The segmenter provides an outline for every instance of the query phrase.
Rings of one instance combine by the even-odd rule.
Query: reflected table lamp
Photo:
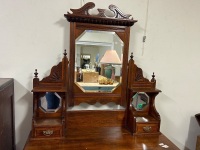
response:
[[[119,64],[121,64],[121,61],[116,51],[117,50],[107,50],[104,55],[100,61],[100,63],[105,64],[107,64],[105,68],[104,66],[104,73],[107,78],[110,78],[114,80],[115,78],[115,68],[111,65],[116,64],[114,65]]]

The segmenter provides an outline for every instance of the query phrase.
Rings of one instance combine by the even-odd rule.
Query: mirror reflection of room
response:
[[[85,91],[96,91],[111,92],[120,84],[121,80],[121,75],[123,51],[123,43],[119,37],[113,32],[102,31],[86,30],[84,33],[79,36],[76,40],[75,71],[75,82]]]
[[[89,54],[84,54],[84,51],[82,55],[81,53],[81,63],[80,67],[83,69],[89,69],[92,67],[89,65],[93,64],[90,62],[91,55]]]
[[[61,97],[55,92],[46,92],[44,96],[40,98],[40,108],[45,111],[48,112],[54,111],[54,112],[58,110],[61,105]]]
[[[145,107],[148,106],[149,101],[149,97],[146,93],[142,92],[139,92],[135,94],[132,98],[132,106],[136,109],[134,110],[140,111],[144,110]]]

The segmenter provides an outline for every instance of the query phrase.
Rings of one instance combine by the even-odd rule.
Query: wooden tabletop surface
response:
[[[127,130],[120,127],[103,127],[99,128],[95,128],[91,129],[84,128],[78,129],[72,131],[68,131],[66,138],[62,139],[58,139],[32,140],[28,140],[24,150],[147,150],[145,149],[152,150],[179,150],[179,148],[175,145],[168,139],[162,134],[158,135],[138,136],[132,136]]]

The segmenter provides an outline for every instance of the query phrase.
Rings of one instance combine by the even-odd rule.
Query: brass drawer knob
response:
[[[43,130],[43,135],[47,136],[51,136],[53,134],[53,130],[45,130],[44,132]]]
[[[147,126],[143,127],[143,130],[146,132],[151,132],[152,131],[152,127],[150,126]]]

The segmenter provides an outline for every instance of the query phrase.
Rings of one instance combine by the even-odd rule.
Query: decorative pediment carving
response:
[[[110,7],[109,8],[113,13],[114,11],[114,17],[112,18],[122,18],[129,19],[131,15],[129,14],[125,14],[116,6],[112,4],[108,6]],[[134,18],[130,19],[133,20],[133,19]]]
[[[70,9],[73,13],[75,15],[90,15],[89,12],[89,10],[94,8],[95,6],[96,5],[92,2],[89,2],[85,4],[85,5],[78,9]],[[68,14],[70,14],[69,11]]]
[[[143,72],[141,68],[138,68],[136,65],[136,72],[135,77],[135,81],[144,81]]]
[[[69,64],[66,54],[67,56],[66,50],[65,50],[63,59],[62,60],[58,65],[52,67],[51,70],[50,75],[44,78],[40,81],[38,77],[38,73],[36,68],[35,71],[35,78],[33,80],[33,92],[36,91],[41,91],[39,92],[46,91],[65,91],[67,89],[66,86],[68,82],[67,80],[68,72],[68,62]]]
[[[60,62],[57,66],[53,66],[52,68],[49,76],[42,79],[41,82],[58,82],[62,80],[62,62]]]
[[[138,89],[155,89],[156,83],[155,77],[154,73],[153,73],[151,81],[147,80],[149,79],[144,78],[143,74],[143,70],[141,68],[137,67],[137,66],[134,62],[133,58],[133,54],[131,54],[131,59],[129,60],[128,71],[128,86],[129,88]]]
[[[94,8],[95,6],[96,5],[92,2],[89,2],[85,4],[85,5],[78,9],[69,9],[73,12],[72,13],[68,12],[69,13],[65,14],[64,15],[70,23],[71,22],[80,22],[85,23],[102,24],[110,25],[127,26],[132,26],[138,20],[133,20],[133,18],[130,19],[131,16],[132,15],[123,13],[118,7],[112,4],[108,7],[110,11],[114,13],[114,15],[112,16],[107,16],[106,13],[106,9],[102,9],[98,8],[98,14],[96,15],[91,15],[89,12],[89,10]]]

